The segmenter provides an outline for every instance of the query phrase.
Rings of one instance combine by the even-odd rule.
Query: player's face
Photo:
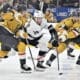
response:
[[[42,22],[42,17],[36,17],[35,19],[36,23],[40,25]]]

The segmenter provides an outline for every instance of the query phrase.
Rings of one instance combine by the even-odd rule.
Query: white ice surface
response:
[[[59,55],[60,65],[60,71],[57,70],[57,60],[56,58],[52,65],[52,67],[47,69],[43,72],[37,72],[33,70],[34,71],[30,74],[23,73],[23,74],[19,72],[21,71],[19,66],[20,64],[19,65],[18,55],[12,56],[6,59],[1,61],[0,64],[0,80],[80,80],[80,66],[76,65],[76,61],[78,56],[80,52],[80,51],[76,50],[72,53],[76,55],[76,58],[72,59],[69,59],[66,54],[66,51]],[[30,51],[32,51],[32,53],[35,57],[35,59],[37,55],[35,54],[37,54],[39,50],[34,48]],[[31,67],[33,68],[32,61],[30,60],[32,59],[27,59],[27,64]],[[27,54],[26,54],[28,57],[29,58],[29,54],[28,50],[26,50]],[[64,73],[62,74],[64,75],[59,75],[60,72]],[[48,59],[49,55],[48,55],[46,59]],[[36,64],[36,61],[35,62]]]

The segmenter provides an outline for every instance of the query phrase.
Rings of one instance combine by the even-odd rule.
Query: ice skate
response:
[[[20,59],[21,71],[21,73],[31,73],[32,71],[32,69],[26,65],[26,60],[24,59]]]
[[[56,56],[53,54],[52,53],[50,57],[48,61],[47,59],[46,65],[50,67],[51,67],[52,62],[55,60]]]
[[[21,68],[21,73],[31,73],[32,71],[32,69],[26,65],[24,64]]]
[[[36,71],[44,71],[47,67],[46,68],[43,64],[43,61],[38,61],[36,68]]]

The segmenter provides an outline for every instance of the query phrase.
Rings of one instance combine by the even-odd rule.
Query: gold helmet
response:
[[[68,19],[64,21],[65,25],[67,28],[71,28],[73,26],[73,22],[72,19]]]
[[[73,28],[80,28],[80,22],[75,22],[73,26]]]
[[[20,21],[16,18],[17,16],[15,18],[15,13],[11,12],[6,12],[8,13],[3,13],[1,16],[3,20],[3,26],[8,28],[11,32],[15,32],[17,28],[18,30],[18,26],[19,27],[22,25]]]
[[[8,13],[3,13],[2,12],[1,17],[4,21],[7,20],[11,20],[15,17],[14,16],[12,12],[6,12]]]

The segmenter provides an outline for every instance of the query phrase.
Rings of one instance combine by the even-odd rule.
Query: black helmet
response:
[[[17,8],[18,13],[19,12],[26,11],[27,9],[26,5],[18,5]]]
[[[13,8],[12,7],[10,4],[6,3],[5,6],[4,4],[1,10],[1,11],[5,13]]]

